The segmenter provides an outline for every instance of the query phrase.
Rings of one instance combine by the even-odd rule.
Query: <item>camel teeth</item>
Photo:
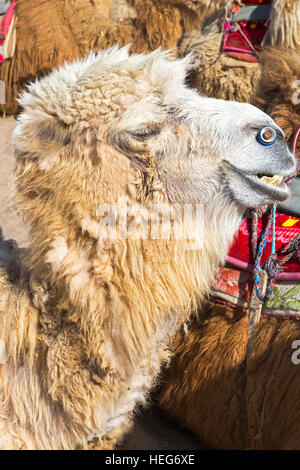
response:
[[[270,184],[276,186],[277,186],[282,183],[283,179],[283,177],[278,175],[274,175],[273,177],[267,177],[265,176],[259,179],[262,179],[260,180],[268,184]]]

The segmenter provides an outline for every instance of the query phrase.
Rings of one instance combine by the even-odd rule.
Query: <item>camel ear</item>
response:
[[[179,81],[184,81],[186,75],[189,71],[195,59],[193,52],[191,52],[183,58],[179,59],[175,59],[174,54],[169,51],[163,52],[160,48],[149,54],[147,61],[146,72],[149,77],[150,73],[150,80],[153,76],[153,78],[164,81],[171,76],[176,76]]]
[[[182,59],[175,59],[171,56],[169,57],[168,53],[162,54],[162,51],[158,50],[150,54],[149,60],[145,69],[145,75],[153,88],[159,90],[161,93],[165,103],[176,99],[178,92],[185,83],[187,75],[193,67],[193,57],[191,53]]]
[[[68,125],[67,125],[57,118],[44,116],[42,117],[35,117],[35,119],[26,119],[26,114],[25,117],[22,116],[18,125],[14,133],[14,140],[16,151],[16,156],[18,157],[38,159],[40,162],[40,167],[44,169],[50,165],[52,165],[57,157],[58,152],[69,143],[71,134]]]

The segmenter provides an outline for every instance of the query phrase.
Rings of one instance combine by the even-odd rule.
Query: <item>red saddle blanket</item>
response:
[[[244,219],[241,224],[230,249],[227,258],[227,265],[223,267],[218,268],[212,287],[212,295],[215,301],[248,310],[253,288],[255,288],[253,280],[253,264],[251,246],[251,235],[250,219]],[[274,316],[282,318],[287,318],[300,319],[300,265],[296,257],[290,260],[290,262],[284,265],[284,271],[277,275],[275,284],[273,286],[273,293],[269,300],[263,305],[262,316]],[[283,256],[281,253],[288,242],[298,235],[300,235],[300,219],[283,214],[277,213],[275,222],[276,236],[276,252],[280,260]],[[262,255],[261,263],[263,266],[272,251],[272,231],[267,238],[267,242]],[[258,220],[258,241],[266,225],[267,221],[267,217],[265,216]]]
[[[227,262],[233,266],[242,270],[253,272],[253,262],[251,254],[251,247],[250,236],[251,232],[250,223],[250,219],[244,219],[241,224],[228,253]],[[275,248],[279,259],[283,257],[282,251],[289,241],[300,234],[300,219],[283,214],[277,213],[275,226],[276,230],[276,244]],[[284,272],[277,274],[277,280],[289,280],[300,281],[300,264],[296,258],[292,258],[289,262],[284,265]],[[266,246],[263,252],[261,263],[263,265],[271,253],[272,247],[272,232],[268,234]],[[258,238],[260,237],[266,225],[267,221],[267,217],[262,217],[258,222]]]

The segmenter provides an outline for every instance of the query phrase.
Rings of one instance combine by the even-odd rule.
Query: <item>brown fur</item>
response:
[[[191,74],[191,84],[205,95],[218,98],[234,100],[242,102],[251,102],[255,89],[256,84],[260,79],[262,71],[260,63],[248,63],[228,57],[222,52],[223,42],[223,34],[224,10],[220,9],[213,15],[203,21],[202,29],[188,32],[179,47],[179,55],[183,56],[192,51],[201,64]],[[271,12],[270,24],[265,43],[277,48],[298,50],[300,41],[300,0],[275,0]],[[273,61],[274,71],[277,65]]]
[[[260,66],[256,63],[246,63],[227,56],[222,52],[224,11],[222,10],[217,16],[213,16],[206,20],[200,33],[198,30],[190,32],[182,41],[179,48],[179,55],[183,57],[190,52],[194,54],[195,60],[199,60],[200,65],[190,73],[190,78],[191,85],[198,89],[203,94],[212,97],[224,99],[228,99],[243,102],[250,102],[254,86],[260,75]]]
[[[0,65],[0,79],[6,83],[6,105],[0,105],[0,112],[15,113],[18,107],[16,100],[17,92],[22,90],[25,84],[31,80],[48,72],[52,67],[85,55],[91,50],[109,46],[117,42],[121,45],[133,41],[134,27],[131,21],[125,20],[119,25],[112,23],[108,16],[108,11],[104,9],[102,4],[99,9],[86,0],[62,2],[58,0],[19,0],[17,7],[17,41],[15,54],[12,58]]]
[[[6,105],[0,105],[0,112],[13,113],[17,112],[16,94],[31,80],[48,72],[50,68],[55,67],[73,59],[81,58],[91,51],[109,47],[117,43],[121,46],[129,43],[133,43],[132,52],[148,52],[159,47],[170,49],[176,48],[177,42],[185,30],[189,30],[200,23],[203,12],[203,4],[212,9],[209,2],[203,2],[197,7],[187,0],[98,0],[92,3],[87,0],[71,0],[64,2],[57,0],[18,0],[17,11],[17,44],[14,57],[0,65],[0,79],[6,83],[7,99]]]
[[[299,48],[300,44],[299,26],[300,22],[300,4],[299,0],[275,0],[272,2],[271,21],[268,29],[268,33],[266,39],[266,43],[274,47],[289,48]]]
[[[211,303],[207,303],[202,312],[191,323],[186,334],[183,330],[174,340],[175,353],[170,366],[163,377],[163,384],[158,403],[176,422],[197,434],[200,439],[207,447],[217,449],[299,449],[300,443],[299,421],[300,417],[299,405],[300,383],[299,366],[292,363],[292,342],[300,339],[300,325],[298,321],[270,318],[262,319],[259,324],[253,354],[248,364],[246,364],[248,315],[239,310]]]

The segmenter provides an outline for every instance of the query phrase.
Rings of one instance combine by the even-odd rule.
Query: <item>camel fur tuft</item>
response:
[[[266,39],[266,43],[273,47],[284,48],[290,48],[295,49],[300,47],[300,35],[299,31],[300,17],[300,4],[299,0],[274,0],[272,4],[271,19]]]

